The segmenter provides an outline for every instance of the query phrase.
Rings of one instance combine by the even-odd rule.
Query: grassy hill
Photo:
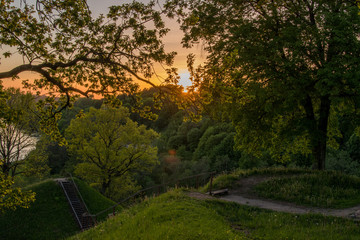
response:
[[[217,200],[200,200],[189,197],[186,190],[176,189],[155,198],[150,198],[128,209],[122,209],[118,215],[101,223],[94,228],[84,232],[78,233],[78,228],[70,212],[64,194],[52,179],[27,187],[37,193],[37,201],[28,209],[19,209],[14,212],[8,212],[0,217],[0,239],[62,239],[67,237],[71,240],[106,239],[162,239],[222,239],[327,239],[360,239],[360,228],[359,223],[350,220],[313,214],[298,215],[271,211]],[[347,204],[351,204],[358,200],[358,193],[351,190],[360,187],[360,179],[332,172],[322,172],[282,169],[265,169],[267,170],[237,171],[228,175],[221,175],[214,180],[215,189],[225,186],[236,186],[236,182],[241,178],[256,175],[279,176],[264,185],[260,185],[257,189],[259,194],[279,193],[274,196],[268,195],[269,198],[278,198],[286,201],[303,202],[300,197],[306,196],[306,188],[312,188],[311,193],[316,201],[312,203],[305,203],[311,205],[319,203],[321,199],[329,199],[330,195],[338,199],[341,191],[353,193],[354,197]],[[111,200],[107,199],[80,180],[75,180],[82,195],[90,210],[94,214],[114,204]],[[105,219],[108,213],[104,213],[98,220]],[[336,194],[323,189],[335,189]],[[296,193],[295,200],[289,198],[294,196],[288,193]],[[342,206],[345,200],[340,199]]]
[[[188,197],[184,191],[174,190],[156,198],[150,199],[123,212],[94,228],[71,237],[70,240],[84,240],[93,239],[110,240],[122,239],[126,240],[137,239],[177,239],[181,240],[186,239],[254,239],[327,239],[360,239],[360,229],[358,224],[350,220],[313,214],[297,215],[270,211],[217,200],[199,200]]]
[[[262,182],[253,189],[258,195],[265,198],[285,201],[307,206],[326,208],[339,208],[337,209],[352,207],[360,204],[360,178],[335,171],[325,171],[285,168],[264,168],[266,169],[237,170],[229,174],[223,174],[216,177],[213,182],[213,189],[232,188],[237,188],[238,181],[243,178],[254,176],[272,177],[269,181]],[[209,190],[209,183],[201,189],[204,193]]]
[[[26,209],[19,208],[15,211],[9,211],[0,216],[0,239],[15,240],[25,239],[23,240],[59,239],[76,234],[79,230],[78,226],[73,217],[62,189],[58,186],[56,182],[52,180],[48,180],[26,187],[36,193],[36,201],[32,204],[30,208]],[[80,180],[76,180],[77,184],[82,195],[89,208],[90,212],[95,213],[108,207],[113,205],[114,202],[104,197],[96,191],[88,186]]]

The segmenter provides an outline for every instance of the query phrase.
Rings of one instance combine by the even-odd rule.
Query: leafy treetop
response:
[[[358,114],[360,86],[359,56],[360,52],[360,19],[358,6],[354,0],[342,1],[326,0],[286,1],[282,0],[268,1],[228,1],[218,0],[202,1],[175,0],[166,2],[170,17],[177,16],[185,35],[182,42],[186,48],[202,41],[209,54],[205,65],[194,70],[194,57],[190,54],[188,61],[193,83],[193,89],[199,92],[206,110],[220,117],[229,117],[235,122],[237,133],[237,146],[244,151],[256,154],[266,149],[280,161],[287,161],[292,154],[300,152],[307,154],[311,153],[314,158],[316,168],[324,169],[327,143],[334,143],[334,137],[338,136],[336,115],[346,113]]]
[[[35,6],[22,0],[20,6],[16,6],[13,0],[5,0],[0,2],[0,47],[8,50],[3,52],[3,61],[17,54],[23,58],[24,63],[0,73],[0,79],[17,78],[19,73],[28,72],[36,72],[40,77],[33,82],[23,81],[25,87],[40,92],[45,90],[51,94],[45,101],[39,101],[39,107],[43,115],[42,126],[44,132],[59,136],[58,130],[53,125],[59,118],[56,114],[65,108],[71,106],[74,98],[79,95],[90,97],[95,94],[111,99],[120,93],[135,93],[139,87],[139,81],[155,86],[149,79],[154,76],[154,62],[171,66],[175,52],[166,53],[161,39],[168,31],[161,17],[161,10],[155,10],[156,1],[151,1],[147,4],[135,2],[110,7],[108,13],[97,17],[92,16],[85,0],[37,0]],[[177,80],[174,74],[175,69],[168,69],[169,77],[167,81]],[[60,96],[60,101],[56,98]]]

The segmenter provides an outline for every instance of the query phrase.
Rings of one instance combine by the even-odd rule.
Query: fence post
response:
[[[113,208],[113,216],[115,216],[115,205]]]
[[[199,187],[199,176],[197,176],[196,179],[196,189],[200,188]]]
[[[213,177],[213,173],[211,173],[210,178],[209,194],[210,195],[212,195],[212,191]]]

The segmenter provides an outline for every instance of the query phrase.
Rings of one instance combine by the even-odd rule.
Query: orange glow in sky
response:
[[[173,67],[177,68],[180,77],[179,84],[183,86],[186,91],[186,87],[191,85],[189,78],[190,75],[187,69],[186,61],[187,59],[187,55],[191,53],[195,54],[197,60],[195,63],[196,66],[205,61],[205,56],[202,50],[202,46],[200,44],[191,49],[186,49],[182,48],[181,41],[183,34],[179,27],[178,23],[174,20],[167,19],[166,22],[167,27],[171,29],[169,33],[163,38],[164,45],[167,52],[175,51],[177,54],[175,58]],[[106,14],[108,6],[126,3],[133,1],[105,0],[100,1],[96,0],[88,0],[89,7],[95,17],[101,13]],[[38,78],[39,75],[30,72],[26,72],[18,75],[20,78],[14,81],[10,79],[2,79],[2,83],[5,88],[12,87],[22,87],[22,81],[27,79],[32,80]],[[19,56],[13,56],[10,58],[1,58],[0,72],[8,71],[15,67],[24,63],[23,59]],[[161,78],[166,78],[165,72],[162,68],[155,65],[156,72]],[[152,82],[156,84],[161,84],[162,80],[153,77]],[[10,49],[3,45],[3,49],[0,49],[0,54]],[[151,87],[146,85],[141,84],[141,87]],[[31,0],[27,2],[30,3],[35,2],[35,0]],[[141,2],[149,2],[144,0]],[[45,92],[41,93],[45,95]]]

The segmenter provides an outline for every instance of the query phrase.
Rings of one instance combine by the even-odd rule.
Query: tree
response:
[[[324,169],[327,143],[332,142],[332,137],[338,135],[336,117],[344,112],[359,114],[356,104],[360,96],[360,69],[358,57],[360,52],[360,14],[355,1],[316,0],[294,1],[275,0],[271,1],[224,1],[220,0],[202,1],[174,0],[167,3],[170,17],[178,16],[185,35],[183,42],[186,47],[203,41],[205,50],[209,53],[205,65],[196,69],[192,65],[194,58],[190,55],[188,62],[194,84],[193,89],[198,91],[209,111],[223,109],[223,113],[231,118],[236,126],[237,135],[236,140],[239,149],[252,153],[259,153],[264,149],[269,150],[272,156],[280,161],[288,161],[290,155],[301,152],[306,154],[311,153],[314,159],[314,166],[318,169]]]
[[[24,151],[28,151],[36,144],[30,136],[30,135],[34,130],[34,116],[32,110],[34,110],[34,104],[33,97],[29,94],[24,94],[18,89],[11,89],[3,90],[2,86],[0,86],[0,143],[0,213],[9,210],[16,210],[17,207],[28,208],[31,203],[35,201],[35,193],[28,191],[22,191],[20,188],[14,187],[14,175],[24,172],[31,173],[38,172],[38,169],[33,168],[35,162],[39,163],[38,156],[33,156],[29,160],[24,152]],[[18,170],[19,167],[26,166],[26,169]]]
[[[149,80],[154,74],[154,63],[171,65],[175,52],[166,53],[161,39],[168,31],[161,17],[161,11],[154,10],[155,0],[147,4],[135,2],[110,7],[108,13],[95,18],[91,13],[85,0],[37,0],[35,6],[23,0],[17,7],[13,0],[6,0],[0,2],[0,47],[5,49],[2,53],[5,59],[20,55],[23,59],[24,63],[0,73],[0,79],[18,78],[18,74],[26,72],[34,72],[40,77],[33,82],[24,81],[24,87],[40,92],[46,90],[51,95],[44,101],[39,101],[43,117],[42,122],[44,132],[59,138],[60,134],[53,124],[59,119],[57,114],[67,107],[71,106],[74,98],[79,95],[90,97],[95,94],[111,99],[120,93],[135,93],[139,88],[139,81],[157,87]],[[173,76],[174,69],[168,69],[169,80],[177,80]]]
[[[157,148],[152,146],[153,142],[159,136],[154,130],[147,130],[144,125],[139,126],[134,122],[129,119],[129,113],[127,109],[123,107],[117,109],[105,106],[100,109],[89,108],[91,110],[82,117],[72,120],[70,125],[66,132],[66,137],[69,142],[70,151],[77,154],[80,158],[81,162],[75,167],[75,173],[92,183],[100,185],[100,191],[104,194],[111,195],[110,189],[115,181],[119,182],[119,179],[126,179],[136,173],[150,171],[154,165],[158,164],[157,155]]]
[[[28,191],[25,192],[18,188],[13,187],[14,182],[10,176],[6,176],[3,172],[0,172],[0,213],[2,213],[7,210],[14,210],[18,207],[28,208],[29,207],[31,203],[35,201],[35,193]]]
[[[31,94],[24,94],[18,89],[9,89],[5,91],[9,97],[7,100],[7,106],[11,111],[11,120],[1,119],[3,125],[0,129],[0,158],[2,173],[6,176],[11,176],[13,177],[18,174],[25,172],[23,171],[18,171],[19,166],[24,165],[27,160],[27,154],[35,148],[36,140],[32,135],[36,130],[36,117],[34,113],[35,109],[35,105],[33,97]],[[35,155],[32,159],[36,159]]]
[[[234,169],[238,164],[241,154],[234,150],[234,136],[235,134],[234,129],[231,123],[217,123],[207,129],[199,140],[199,142],[193,156],[193,160],[198,161],[204,157],[208,158],[211,170],[221,171]]]

